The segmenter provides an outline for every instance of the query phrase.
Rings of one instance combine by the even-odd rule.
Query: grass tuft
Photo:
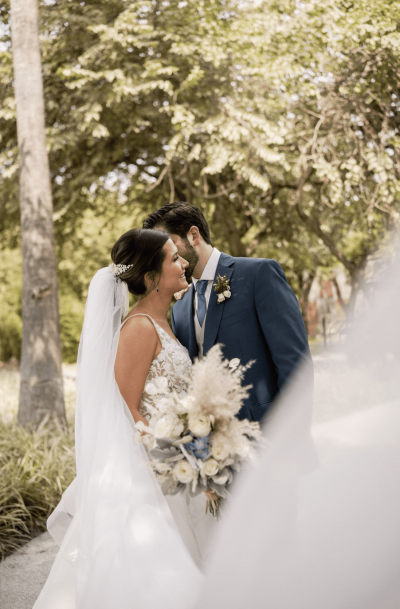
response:
[[[64,491],[74,478],[75,472],[74,435],[71,428],[66,432],[58,432],[43,428],[33,433],[24,429],[14,422],[5,423],[0,420],[0,560],[46,528],[46,520],[58,503]]]

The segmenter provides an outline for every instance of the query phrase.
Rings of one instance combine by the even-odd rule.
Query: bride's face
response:
[[[166,256],[162,268],[162,272],[159,284],[159,288],[169,292],[172,294],[188,287],[185,275],[185,270],[189,263],[181,257],[176,246],[170,238],[164,245],[164,249]]]

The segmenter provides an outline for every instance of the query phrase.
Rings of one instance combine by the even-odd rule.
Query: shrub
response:
[[[0,361],[8,361],[14,356],[18,361],[21,355],[22,333],[22,320],[21,315],[14,310],[6,310],[2,307],[0,307]]]
[[[6,362],[14,357],[20,361],[22,337],[22,307],[21,303],[22,291],[22,259],[20,249],[2,251],[2,264],[0,268],[0,361]],[[85,304],[85,298],[79,298],[62,280],[59,289],[60,295],[59,299],[60,307],[60,329],[63,359],[67,364],[76,362],[78,348],[83,321]]]
[[[15,423],[5,424],[0,421],[0,558],[5,556],[46,528],[46,520],[58,503],[63,492],[72,481],[75,475],[74,435],[71,428],[66,433],[56,432],[43,428],[32,434]]]
[[[22,335],[21,303],[22,283],[22,258],[20,250],[3,250],[1,253],[2,262],[0,266],[0,361],[7,361],[14,357],[20,359]]]
[[[63,294],[60,298],[60,329],[62,348],[62,355],[64,363],[75,363],[77,359],[77,355],[83,322],[85,306],[84,302],[80,302],[74,294]]]

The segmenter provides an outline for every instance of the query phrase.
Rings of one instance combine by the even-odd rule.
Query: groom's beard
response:
[[[185,276],[188,283],[192,278],[193,273],[196,266],[199,260],[199,257],[195,250],[193,246],[190,245],[189,241],[185,238],[186,251],[182,254],[182,258],[184,258],[189,264],[185,271]]]

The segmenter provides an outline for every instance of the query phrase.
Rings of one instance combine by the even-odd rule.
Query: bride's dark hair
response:
[[[165,259],[165,252],[163,247],[170,235],[160,230],[144,229],[131,229],[125,233],[117,240],[112,249],[111,253],[111,257],[114,264],[133,265],[133,266],[118,276],[127,284],[129,292],[135,295],[141,295],[145,293],[147,289],[145,282],[145,275],[148,273],[150,278],[154,278],[161,273],[163,263]]]

